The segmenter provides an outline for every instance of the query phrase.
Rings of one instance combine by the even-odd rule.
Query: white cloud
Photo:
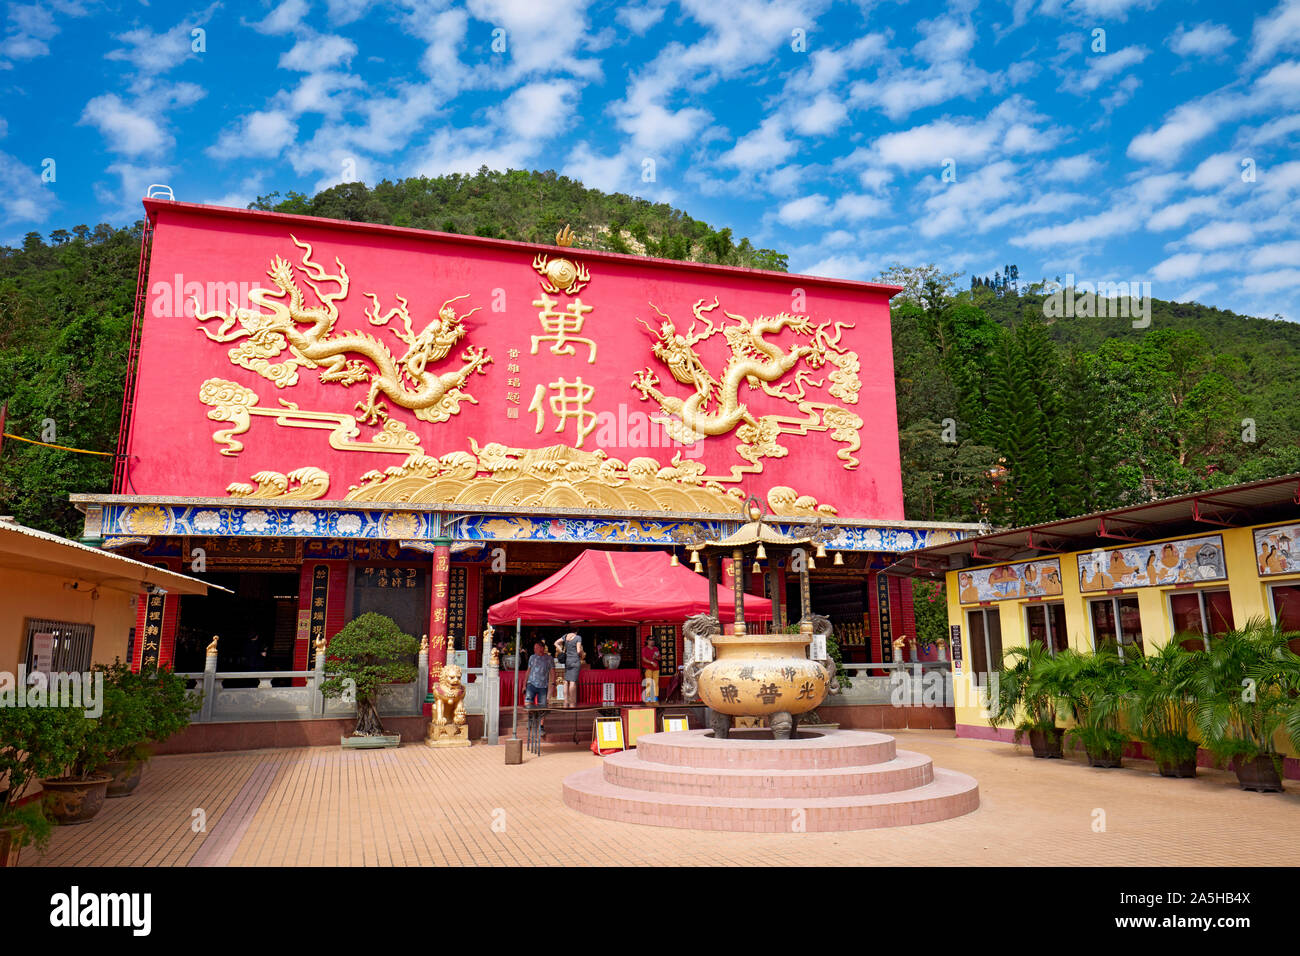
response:
[[[1087,154],[1077,154],[1062,157],[1053,161],[1047,169],[1044,175],[1046,179],[1054,181],[1073,182],[1081,181],[1097,175],[1101,169],[1101,165],[1091,156]]]
[[[1300,61],[1291,60],[1278,64],[1256,80],[1255,85],[1256,91],[1266,97],[1269,102],[1282,102],[1297,103],[1296,93],[1300,93]]]
[[[975,30],[969,20],[961,21],[948,18],[941,18],[930,21],[923,21],[918,24],[918,29],[925,38],[915,46],[914,51],[917,55],[933,63],[944,62],[962,58],[971,50],[975,42]]]
[[[1202,161],[1191,174],[1188,181],[1194,189],[1205,190],[1226,185],[1240,181],[1241,168],[1239,155],[1227,153],[1221,153],[1208,157]]]
[[[1292,266],[1300,262],[1300,240],[1292,240],[1277,243],[1262,245],[1253,250],[1249,257],[1251,266],[1258,269],[1276,266]]]
[[[813,194],[784,203],[776,212],[776,219],[784,225],[795,226],[813,223],[825,225],[842,220],[856,222],[880,216],[889,210],[888,204],[880,198],[858,194],[846,194],[841,196],[832,204],[824,194]]]
[[[884,264],[883,259],[879,257],[861,257],[849,255],[832,255],[799,270],[800,274],[826,277],[865,280],[878,274]]]
[[[104,213],[107,218],[115,220],[133,220],[144,216],[141,201],[148,186],[155,183],[166,183],[174,169],[170,167],[153,165],[141,166],[129,163],[114,163],[105,168],[107,173],[118,177],[119,183],[116,191],[101,183],[95,183],[94,190],[97,200],[107,208]]]
[[[1168,40],[1169,47],[1177,55],[1183,57],[1202,57],[1225,53],[1228,48],[1236,42],[1236,37],[1228,27],[1207,21],[1186,29],[1181,23]]]
[[[1194,216],[1215,214],[1219,211],[1220,203],[1217,198],[1209,196],[1199,196],[1166,206],[1153,213],[1146,222],[1146,226],[1149,230],[1158,231],[1181,228]]]
[[[944,62],[922,70],[914,69],[890,71],[883,77],[871,83],[861,82],[853,84],[850,92],[852,101],[859,106],[878,106],[891,119],[900,119],[919,109],[939,104],[960,97],[973,98],[989,85],[990,76],[972,66],[958,62]]]
[[[1216,249],[1228,246],[1238,246],[1250,242],[1255,232],[1249,224],[1242,222],[1227,222],[1221,221],[1209,223],[1188,234],[1185,238],[1188,243],[1195,247],[1203,249]]]
[[[1246,292],[1257,294],[1269,294],[1285,290],[1293,296],[1300,290],[1300,269],[1292,268],[1265,273],[1244,276],[1241,281],[1241,285]]]
[[[732,148],[718,157],[717,163],[744,171],[756,171],[781,164],[797,150],[796,144],[787,138],[783,120],[778,116],[772,115],[763,120],[759,127],[737,140]]]
[[[310,6],[307,0],[284,0],[276,7],[260,22],[252,25],[255,30],[262,33],[272,35],[282,35],[290,33],[297,29],[308,11]]]
[[[1257,181],[1261,189],[1270,194],[1284,194],[1300,191],[1300,160],[1295,160],[1274,166],[1257,169]]]
[[[499,110],[492,111],[500,123],[511,136],[529,141],[564,133],[572,120],[578,89],[577,84],[569,80],[553,80],[527,84],[515,90],[506,100]]]
[[[848,110],[840,99],[828,93],[822,93],[811,103],[801,107],[792,108],[788,114],[795,131],[803,135],[812,136],[826,135],[833,132],[848,120]]]
[[[0,152],[0,226],[17,222],[34,224],[45,221],[56,204],[55,193],[42,182],[39,167],[34,167],[7,153]]]
[[[566,159],[564,174],[581,181],[585,186],[607,192],[628,191],[628,186],[641,172],[640,162],[624,155],[602,156],[595,154],[586,142],[576,145]]]
[[[626,5],[621,7],[616,14],[617,20],[638,36],[643,34],[662,19],[666,10],[667,4],[651,2],[638,5]]]
[[[357,52],[356,44],[349,39],[336,35],[317,36],[313,35],[299,40],[292,48],[281,56],[278,64],[279,68],[310,73],[324,72],[338,66],[348,64]]]
[[[1067,246],[1078,244],[1122,234],[1132,229],[1135,223],[1132,211],[1125,209],[1116,209],[1077,219],[1068,223],[1037,228],[1021,236],[1013,236],[1010,240],[1011,244],[1033,248]]]
[[[126,104],[115,94],[109,93],[95,97],[86,104],[78,125],[92,125],[107,139],[110,150],[128,156],[157,155],[172,145],[172,138],[153,117]]]
[[[1136,135],[1127,147],[1127,156],[1137,160],[1169,163],[1176,160],[1187,147],[1213,132],[1224,122],[1237,116],[1245,104],[1239,96],[1212,95],[1181,104],[1168,114],[1161,126],[1156,129]]]
[[[253,111],[243,117],[236,126],[223,132],[216,143],[205,150],[210,156],[221,159],[246,158],[269,158],[277,156],[288,146],[294,142],[298,131],[297,125],[289,114],[279,110]]]
[[[1252,47],[1249,59],[1252,64],[1273,60],[1279,52],[1300,49],[1300,0],[1282,0],[1270,15],[1257,17],[1252,32]]]
[[[1130,46],[1108,54],[1092,54],[1087,56],[1084,69],[1079,73],[1068,75],[1063,88],[1079,94],[1086,94],[1094,91],[1109,79],[1142,62],[1151,53],[1145,46]]]
[[[1208,283],[1199,283],[1172,297],[1170,301],[1189,303],[1207,304],[1209,295],[1219,288],[1218,283],[1210,282]]]

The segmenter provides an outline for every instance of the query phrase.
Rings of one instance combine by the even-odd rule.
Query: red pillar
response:
[[[430,691],[447,660],[448,604],[450,569],[450,541],[438,539],[435,543],[432,578],[428,654]],[[426,711],[432,711],[426,706]]]

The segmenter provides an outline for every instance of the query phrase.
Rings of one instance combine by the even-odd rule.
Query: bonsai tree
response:
[[[1208,650],[1198,657],[1190,683],[1197,697],[1195,721],[1205,745],[1221,763],[1229,760],[1241,778],[1243,765],[1271,761],[1280,790],[1281,758],[1276,745],[1276,736],[1281,730],[1300,751],[1300,658],[1289,648],[1289,640],[1296,636],[1263,619],[1254,617],[1242,627],[1214,638]]]
[[[1124,746],[1130,738],[1123,728],[1123,717],[1129,706],[1127,699],[1137,687],[1134,671],[1142,666],[1140,659],[1121,657],[1113,646],[1104,646],[1096,652],[1082,653],[1068,648],[1043,661],[1029,687],[1030,693],[1047,693],[1063,702],[1077,724],[1067,734],[1083,745],[1093,766],[1111,767],[1120,765]]]
[[[418,640],[404,633],[391,618],[374,613],[366,613],[348,623],[329,643],[328,656],[333,673],[319,688],[327,697],[354,698],[357,714],[354,736],[382,736],[385,732],[378,712],[377,699],[382,684],[409,682],[417,678],[418,670],[413,661],[419,647]]]
[[[1131,725],[1164,776],[1195,776],[1198,743],[1190,737],[1196,706],[1192,683],[1202,651],[1190,649],[1201,644],[1199,635],[1178,634],[1151,655],[1141,660],[1133,672],[1134,686],[1129,702],[1129,717]]]
[[[990,687],[989,708],[989,724],[995,728],[1002,724],[1011,723],[1015,729],[1014,739],[1018,744],[1027,735],[1038,734],[1056,736],[1056,706],[1053,697],[1035,679],[1051,656],[1041,641],[1033,641],[1026,647],[1013,647],[1004,652],[1000,670],[996,675],[996,687]],[[1053,741],[1050,749],[1057,749],[1057,742]]]

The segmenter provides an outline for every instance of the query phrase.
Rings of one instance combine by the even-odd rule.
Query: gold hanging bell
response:
[[[834,554],[833,565],[838,566],[843,566],[844,564],[843,558],[841,552],[837,552]]]
[[[752,573],[757,574],[762,574],[762,569],[758,561],[756,560],[753,565],[752,569]]]
[[[815,559],[811,556],[807,561],[807,568],[810,570],[815,570],[816,566]]]
[[[763,544],[760,542],[757,549],[756,558],[758,560],[764,560],[767,556]]]
[[[670,566],[675,567],[681,566],[677,556],[675,550],[672,554],[670,562]]]
[[[827,555],[826,549],[824,543],[818,542],[815,554],[815,558],[825,558]]]

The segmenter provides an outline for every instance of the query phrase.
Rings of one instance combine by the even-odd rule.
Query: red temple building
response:
[[[134,663],[155,659],[180,671],[200,671],[210,635],[220,634],[221,670],[302,670],[312,643],[367,610],[391,615],[409,634],[428,634],[431,675],[445,659],[448,643],[479,665],[487,607],[531,587],[590,547],[672,551],[685,561],[687,544],[724,536],[740,525],[750,498],[788,535],[820,528],[828,553],[811,574],[812,607],[832,619],[847,662],[890,661],[893,641],[912,629],[909,582],[877,573],[905,552],[962,538],[976,527],[904,521],[889,315],[895,287],[149,199],[113,494],[74,496],[86,515],[85,540],[161,567],[196,576],[234,592],[167,596],[140,609],[139,634],[151,613],[157,641],[133,641]],[[673,623],[642,622],[588,636],[620,640],[627,662],[650,633],[659,637],[665,681],[680,665],[681,637]],[[798,582],[769,561],[745,584],[798,617]]]

